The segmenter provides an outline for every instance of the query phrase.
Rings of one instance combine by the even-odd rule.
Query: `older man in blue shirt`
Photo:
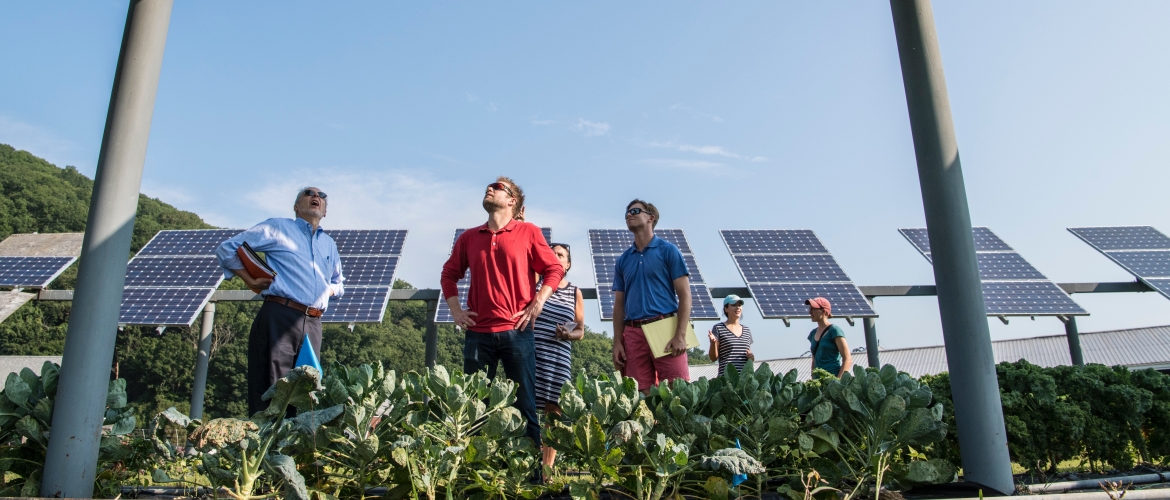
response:
[[[322,338],[321,316],[328,307],[330,296],[340,296],[344,293],[341,261],[334,240],[319,227],[327,211],[326,193],[313,186],[299,190],[293,207],[296,219],[275,218],[269,219],[222,243],[217,250],[217,256],[228,278],[238,275],[249,288],[262,290],[265,301],[252,325],[249,341],[248,395],[249,415],[265,409],[261,396],[280,378],[293,368],[306,335],[315,353],[320,353]],[[257,252],[265,253],[267,263],[277,273],[274,280],[252,278],[238,258],[237,249],[245,242]]]

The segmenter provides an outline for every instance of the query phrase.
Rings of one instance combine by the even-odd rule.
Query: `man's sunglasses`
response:
[[[315,195],[322,199],[327,199],[327,194],[322,191],[316,191],[307,189],[302,192],[303,196],[310,197]]]
[[[635,207],[633,208],[627,209],[626,214],[631,215],[638,215],[644,212],[648,213],[650,213],[645,210],[641,208]]]
[[[512,191],[508,186],[503,183],[499,182],[494,183],[490,184],[486,187],[494,190],[501,190],[505,192],[510,196],[514,197],[514,193]]]

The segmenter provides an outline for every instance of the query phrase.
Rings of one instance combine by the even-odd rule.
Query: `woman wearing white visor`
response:
[[[715,325],[707,334],[710,341],[709,358],[713,361],[719,361],[718,376],[723,376],[728,365],[732,365],[738,370],[742,370],[748,360],[755,360],[750,348],[753,341],[750,329],[739,322],[742,316],[744,302],[738,295],[730,294],[723,299],[723,310],[726,320]]]

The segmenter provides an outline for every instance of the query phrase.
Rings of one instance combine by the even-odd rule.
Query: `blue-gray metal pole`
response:
[[[865,337],[867,358],[869,367],[880,368],[879,349],[879,343],[876,331],[875,318],[867,317],[863,319],[863,326]]]
[[[98,161],[64,351],[40,496],[86,498],[92,497],[99,443],[117,331],[119,311],[153,112],[173,0],[132,0],[130,4]]]
[[[1067,340],[1069,347],[1071,360],[1074,366],[1084,366],[1083,352],[1079,336],[1078,325],[1077,327],[1075,316],[1068,316],[1064,322]]]
[[[975,253],[968,205],[930,0],[890,0],[920,181],[951,383],[964,478],[1005,494],[1014,492],[1014,486],[987,318]]]
[[[427,301],[427,322],[425,332],[425,366],[429,368],[434,367],[437,361],[438,338],[437,337],[437,325],[434,321],[438,306],[438,299]]]
[[[190,417],[194,419],[202,419],[205,396],[206,383],[213,337],[213,331],[216,302],[208,302],[203,311],[194,377],[191,401]]]

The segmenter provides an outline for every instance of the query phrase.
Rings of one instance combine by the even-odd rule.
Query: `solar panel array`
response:
[[[831,302],[834,315],[848,317],[877,317],[876,312],[812,230],[721,230],[720,234],[764,318],[791,318],[808,316],[808,307],[803,301],[818,296],[827,298]]]
[[[589,234],[591,255],[597,288],[601,320],[612,320],[615,297],[612,288],[615,277],[617,258],[634,244],[633,232],[622,229],[590,229]],[[654,235],[677,246],[683,255],[689,272],[692,306],[690,318],[694,320],[719,320],[719,314],[712,302],[710,294],[684,233],[679,229],[655,229]]]
[[[25,288],[45,288],[76,260],[76,257],[68,256],[0,256],[0,287]]]
[[[382,321],[388,304],[397,264],[400,259],[407,234],[407,230],[326,230],[327,234],[332,237],[337,245],[344,277],[345,292],[340,298],[331,298],[329,306],[320,320],[325,323],[377,323]]]
[[[119,323],[125,325],[174,326],[189,326],[196,318],[224,277],[215,255],[215,249],[222,242],[238,234],[242,230],[165,230],[158,233],[135,256],[127,266],[126,282],[121,305]]]
[[[437,323],[454,323],[453,317],[444,297],[440,298],[434,321]],[[457,282],[457,286],[460,304],[465,308],[467,307],[467,301],[470,285],[470,280],[469,273],[465,273],[465,275]],[[542,227],[541,230],[546,243],[552,244],[552,229],[547,227]],[[466,228],[455,229],[452,241],[452,248],[460,236],[466,230]]]
[[[1075,235],[1099,251],[1132,274],[1137,278],[1166,297],[1170,299],[1170,238],[1150,226],[1122,226],[1120,227],[1095,227],[1067,228]]]
[[[1059,316],[1088,315],[1087,311],[1072,300],[1067,293],[1035,268],[987,227],[973,227],[972,231],[987,314],[993,316]],[[933,263],[927,230],[923,228],[898,230],[928,261]]]

